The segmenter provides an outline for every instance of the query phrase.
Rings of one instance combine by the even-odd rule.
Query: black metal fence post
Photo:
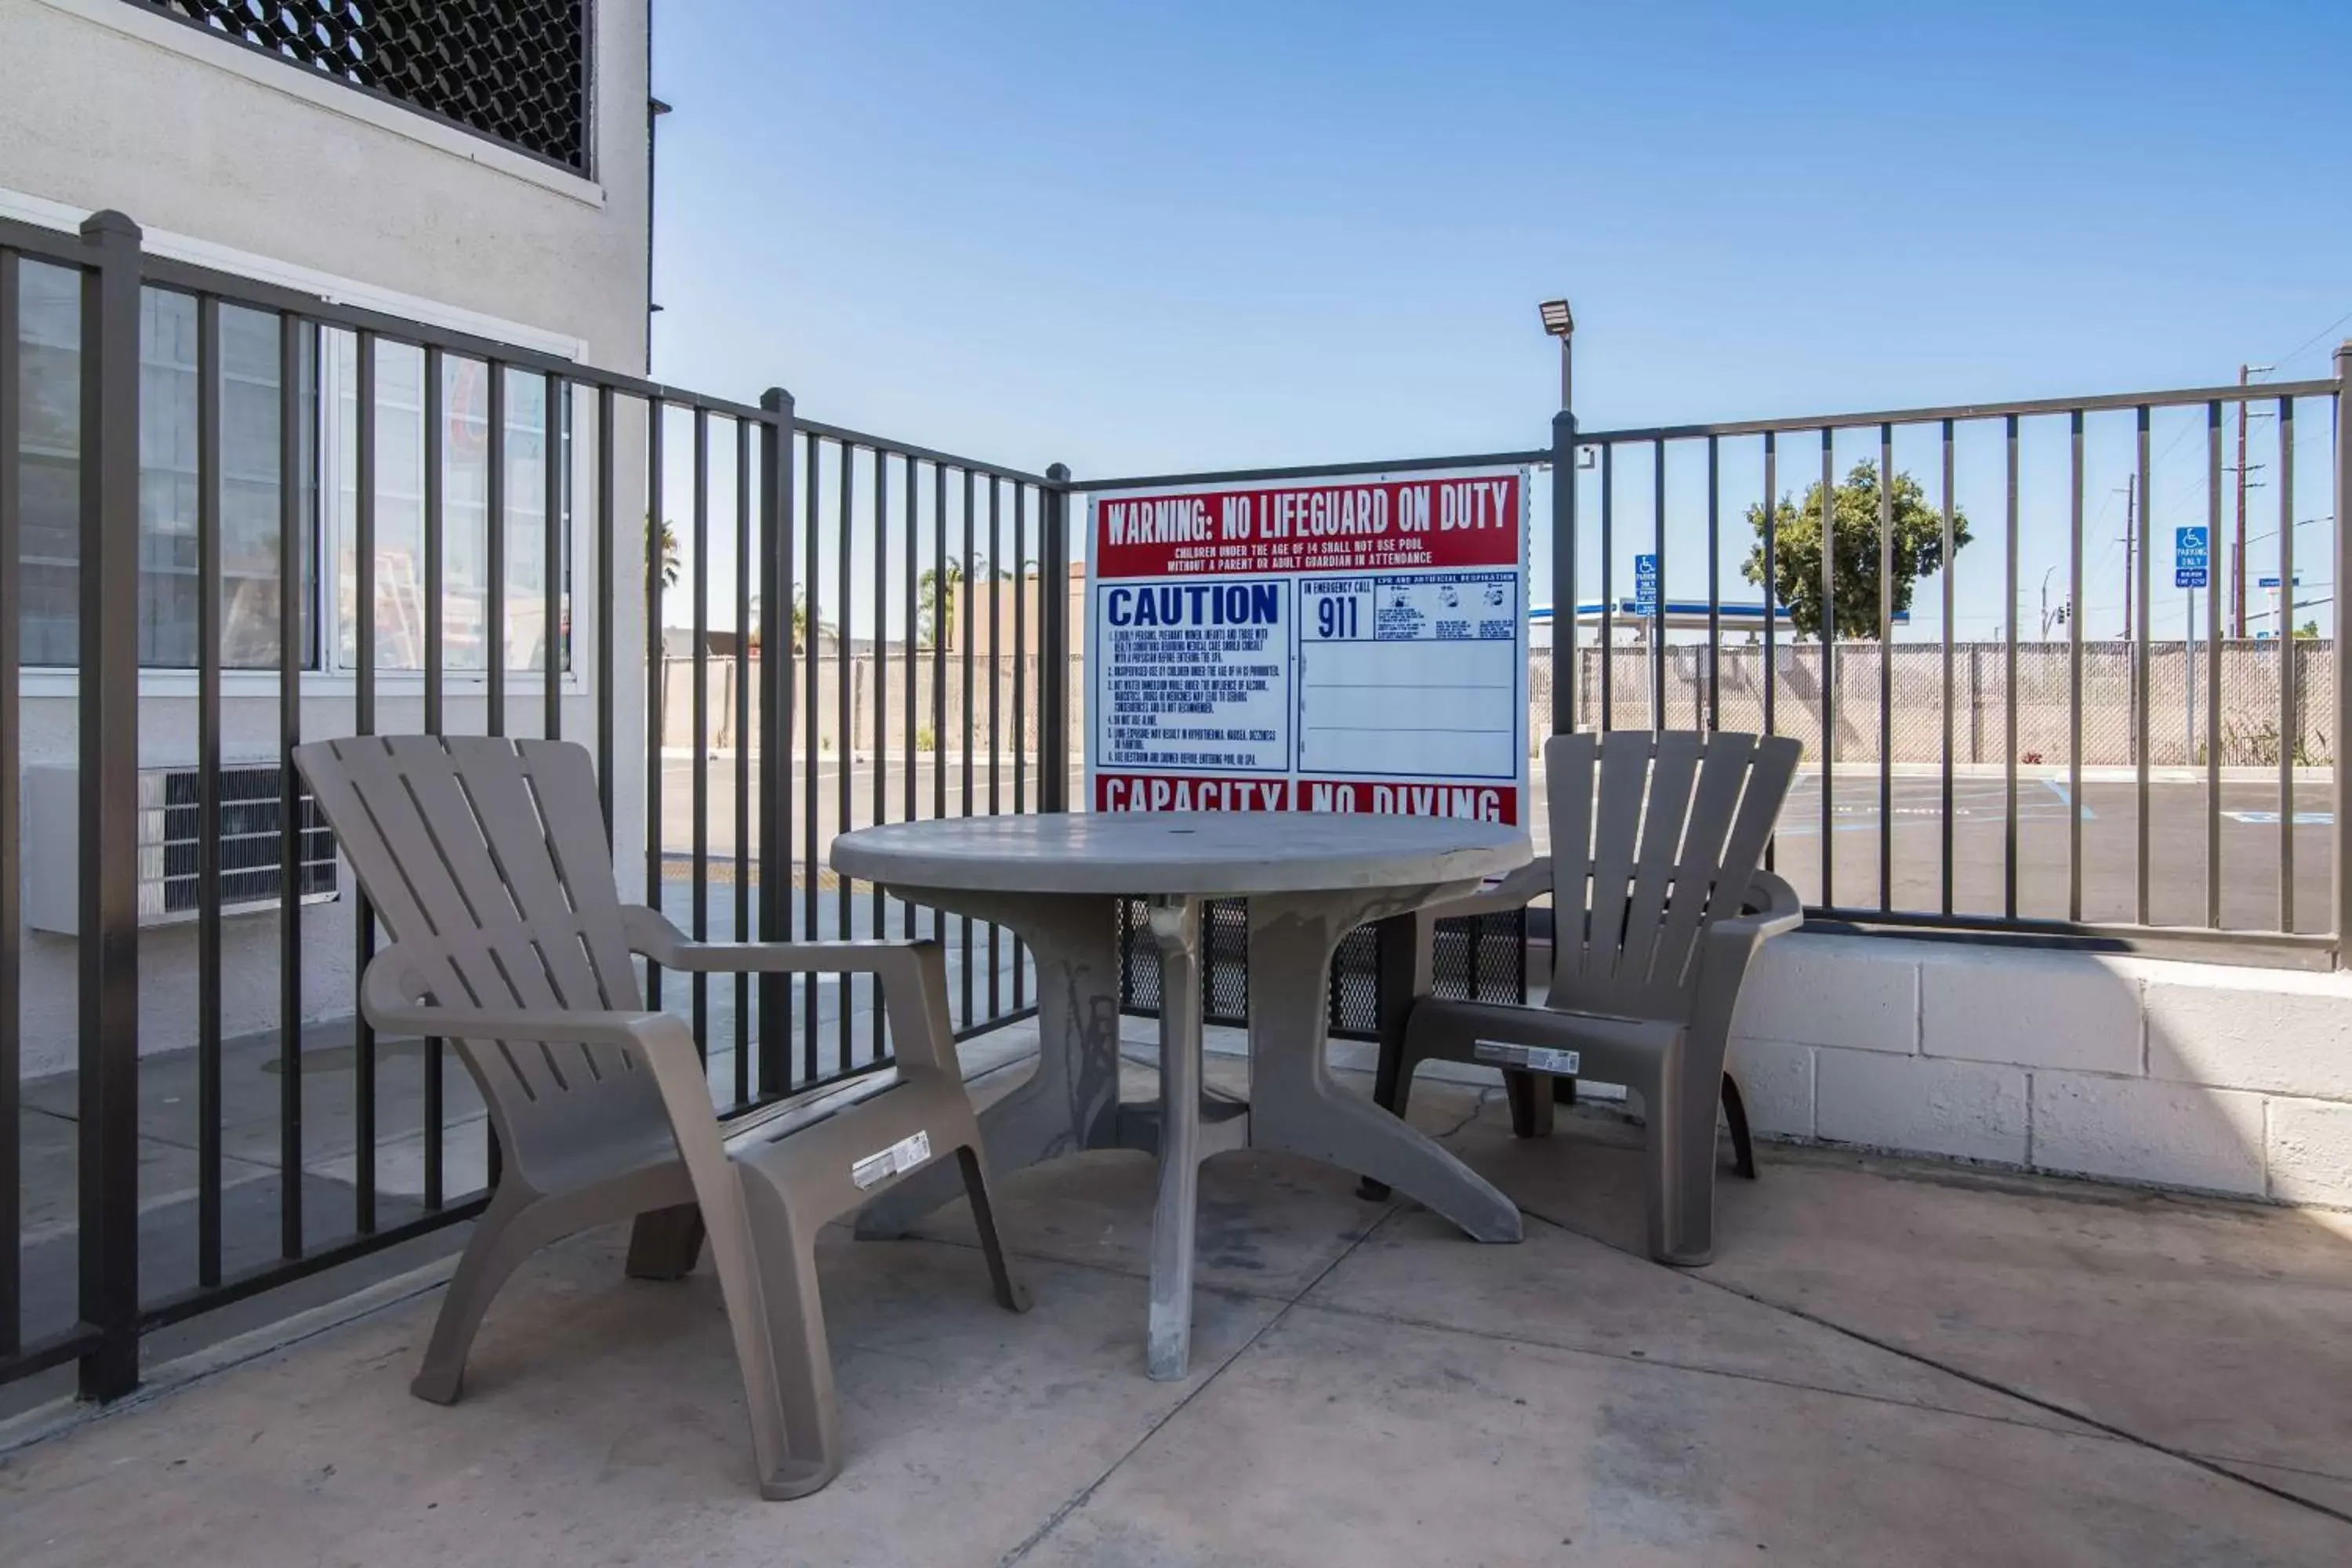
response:
[[[1576,494],[1575,473],[1577,422],[1573,410],[1563,406],[1552,419],[1552,519],[1551,558],[1552,593],[1552,732],[1570,733],[1576,726]],[[1568,390],[1564,373],[1563,394]]]
[[[19,312],[20,265],[16,253],[0,248],[0,824],[20,821],[21,701],[20,697],[22,531],[19,510],[23,417]],[[20,1154],[22,1063],[21,983],[23,847],[21,836],[0,837],[0,1366],[22,1349],[22,1178]]]
[[[2351,641],[2339,605],[2331,642],[2334,715],[2332,785],[2334,826],[2332,937],[2336,968],[2352,967],[2347,950],[2347,939],[2352,939],[2352,826],[2347,824],[2352,809],[2352,780],[2347,780],[2347,739],[2352,736],[2352,677]],[[2334,433],[2335,481],[2333,581],[2342,584],[2352,570],[2352,340],[2338,346],[2332,361],[2336,385]],[[2283,577],[2282,604],[2291,607],[2294,601],[2290,580]],[[2282,625],[2283,648],[2290,654],[2295,646],[2289,628]]]
[[[762,628],[758,694],[761,761],[758,809],[757,935],[763,941],[782,941],[791,931],[793,884],[789,783],[793,714],[794,643],[792,592],[794,397],[781,388],[770,388],[761,395],[760,505],[758,525],[758,577]],[[763,1097],[782,1093],[790,1082],[792,1064],[790,980],[782,974],[768,974],[758,980],[759,1053],[758,1092]],[[749,746],[749,737],[738,735],[738,746]]]
[[[1423,910],[1381,919],[1374,927],[1375,1026],[1380,1044],[1374,1086],[1374,1100],[1385,1109],[1395,1106],[1405,1027],[1415,1002],[1433,988],[1434,923]],[[1360,1182],[1360,1195],[1372,1201],[1383,1201],[1391,1194],[1387,1184],[1367,1177]]]
[[[91,257],[83,282],[81,325],[79,697],[80,809],[79,858],[79,1315],[101,1338],[79,1363],[81,1397],[107,1401],[131,1392],[139,1378],[138,1135],[136,1100],[138,1066],[137,782],[139,710],[139,490],[141,232],[127,216],[101,210],[81,226]]]
[[[1057,462],[1045,470],[1048,485],[1041,491],[1040,659],[1040,774],[1038,807],[1044,813],[1067,813],[1070,766],[1068,688],[1070,668],[1069,584],[1069,468]]]

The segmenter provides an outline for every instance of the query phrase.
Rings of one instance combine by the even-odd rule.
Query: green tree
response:
[[[2296,639],[2317,640],[2320,634],[2315,620],[2307,620],[2295,627],[2292,635]]]
[[[1881,544],[1879,478],[1875,463],[1858,463],[1834,491],[1834,632],[1839,638],[1876,638],[1879,629]],[[1822,485],[1809,485],[1801,504],[1780,499],[1774,521],[1774,583],[1768,588],[1777,602],[1787,606],[1795,627],[1802,636],[1819,637],[1822,626]],[[1893,486],[1893,609],[1898,616],[1911,608],[1916,581],[1944,565],[1941,511],[1927,503],[1921,486],[1908,473],[1897,473]],[[1747,581],[1764,586],[1765,507],[1750,505],[1747,517],[1757,539],[1742,572]],[[1956,508],[1952,522],[1955,552],[1971,541],[1966,514]]]

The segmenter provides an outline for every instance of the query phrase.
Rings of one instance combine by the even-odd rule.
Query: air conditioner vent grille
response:
[[[142,768],[138,774],[137,918],[142,926],[188,922],[201,918],[201,773],[195,767]],[[225,763],[217,773],[220,817],[220,912],[226,916],[278,910],[283,900],[281,766],[272,762]],[[78,771],[73,765],[36,764],[26,771],[26,924],[39,930],[73,935],[79,929],[79,824],[81,798]],[[338,865],[333,837],[307,786],[297,795],[297,899],[304,904],[330,901],[338,896]]]
[[[225,767],[220,773],[221,900],[225,910],[278,901],[281,894],[281,770],[274,765]],[[160,910],[167,917],[198,913],[201,851],[200,771],[191,768],[166,771],[161,774],[161,835],[153,846],[161,850]],[[333,838],[309,791],[303,787],[297,799],[299,837],[299,892],[305,900],[332,896],[337,891]],[[142,877],[142,906],[149,893]]]

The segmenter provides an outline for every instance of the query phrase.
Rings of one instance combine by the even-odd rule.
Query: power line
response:
[[[2352,323],[2352,310],[2348,310],[2286,354],[2278,357],[2273,363],[2277,364],[2288,363],[2321,342],[2347,323]]]
[[[2296,520],[2294,526],[2298,528],[2334,521],[2333,513]],[[2249,537],[2248,543],[2254,543],[2276,536],[2280,530],[2273,529]]]

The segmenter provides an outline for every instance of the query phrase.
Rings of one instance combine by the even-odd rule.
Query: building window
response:
[[[376,352],[377,470],[374,547],[374,665],[381,671],[422,671],[425,662],[424,353],[409,344],[382,343]],[[481,672],[488,668],[489,447],[488,368],[479,361],[443,358],[443,667],[453,673]],[[514,372],[504,378],[506,432],[504,640],[509,670],[542,672],[546,667],[547,391],[543,378]],[[345,668],[357,666],[358,345],[348,333],[325,333],[325,379],[331,413],[325,433],[325,470],[334,475],[330,522],[337,551],[337,662]],[[570,528],[576,464],[570,396],[557,402],[556,436],[563,458],[559,496],[558,658],[569,670]]]
[[[79,557],[80,292],[78,273],[26,259],[19,265],[21,658],[26,667],[72,668],[79,660]],[[140,659],[147,668],[194,668],[199,650],[200,392],[195,300],[150,287],[142,296],[140,474]],[[222,668],[278,668],[281,619],[280,320],[273,314],[224,304],[220,313]],[[331,673],[357,667],[358,363],[352,333],[311,326],[298,345],[298,458],[304,669]],[[383,342],[376,354],[375,668],[385,673],[421,671],[425,664],[424,352],[411,345]],[[443,358],[444,667],[457,677],[488,670],[489,371],[480,361]],[[509,671],[544,671],[551,641],[546,625],[548,395],[543,378],[518,373],[505,376],[505,655]],[[578,484],[572,395],[557,401],[552,430],[560,449],[557,659],[569,670],[572,505]],[[334,636],[320,648],[317,611],[331,603]],[[320,561],[334,566],[327,594],[317,578]]]
[[[140,655],[142,667],[193,669],[198,662],[199,563],[198,311],[193,296],[142,289],[140,458],[141,535]],[[226,306],[221,310],[221,661],[225,668],[275,668],[280,663],[282,516],[279,321],[267,313]],[[298,345],[297,441],[310,449],[297,454],[301,555],[295,571],[305,613],[301,664],[315,668],[314,594],[316,505],[316,334],[308,332]],[[41,662],[73,663],[71,655]]]
[[[79,392],[79,275],[25,260],[19,265],[19,386],[13,389],[19,412],[19,506],[21,585],[21,657],[26,665],[75,664],[78,616]]]
[[[499,141],[583,174],[589,173],[589,0],[129,0]]]

